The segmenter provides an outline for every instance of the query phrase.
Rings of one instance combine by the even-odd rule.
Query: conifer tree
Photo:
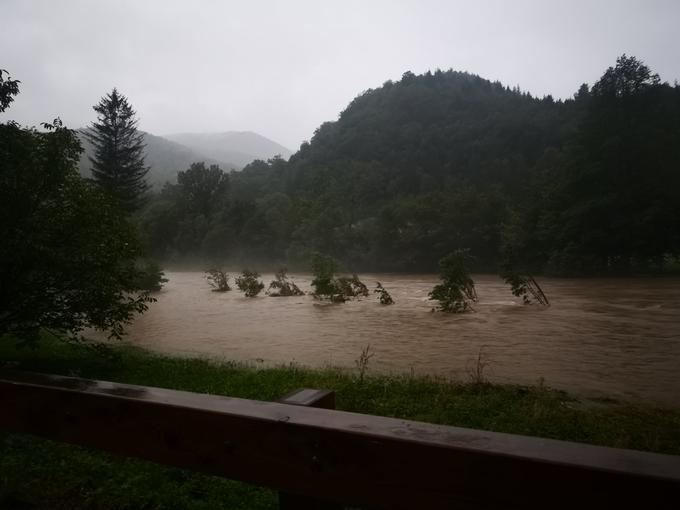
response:
[[[119,201],[127,211],[137,210],[150,186],[145,179],[149,169],[145,164],[143,134],[138,131],[136,114],[125,96],[120,94],[115,87],[111,92],[101,99],[93,108],[97,113],[97,119],[84,134],[87,140],[94,144],[94,157],[89,158],[92,165],[92,175],[101,188]]]

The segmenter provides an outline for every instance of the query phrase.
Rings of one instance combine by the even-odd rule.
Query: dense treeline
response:
[[[77,167],[82,148],[76,132],[65,127],[58,118],[51,123],[43,123],[40,129],[22,127],[14,121],[0,123],[0,299],[0,341],[15,341],[28,344],[37,342],[43,334],[49,332],[59,337],[80,341],[82,330],[93,328],[107,332],[110,338],[120,338],[124,327],[136,314],[144,312],[154,300],[148,293],[164,281],[156,268],[145,263],[139,236],[124,209],[121,198],[137,198],[112,187],[110,179],[106,186],[97,180],[85,180],[78,174]],[[8,108],[19,91],[19,83],[0,68],[0,113]],[[124,167],[109,158],[98,168],[123,179]],[[118,146],[107,143],[102,136],[102,147],[118,154],[127,154],[121,133],[117,133]],[[98,150],[98,159],[104,153]]]
[[[585,83],[571,100],[556,101],[551,97],[538,98],[464,72],[438,71],[417,76],[407,71],[400,80],[360,94],[333,122],[324,123],[288,162],[278,158],[250,163],[243,171],[227,174],[217,167],[196,163],[154,197],[139,217],[155,255],[171,262],[198,258],[223,262],[309,267],[310,256],[316,252],[331,254],[352,270],[407,271],[434,271],[441,256],[458,249],[470,249],[477,270],[494,270],[505,260],[525,271],[588,274],[657,269],[680,252],[680,87],[664,84],[640,61],[623,55],[590,90]]]

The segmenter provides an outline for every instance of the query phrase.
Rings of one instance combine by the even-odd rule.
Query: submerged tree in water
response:
[[[522,298],[524,304],[531,304],[536,302],[544,306],[549,306],[549,302],[547,297],[544,293],[540,286],[532,276],[528,274],[520,274],[513,271],[502,271],[501,276],[505,282],[510,285],[513,295]]]
[[[429,294],[430,298],[439,301],[438,310],[451,313],[461,313],[472,309],[472,303],[477,302],[477,296],[473,281],[470,276],[467,264],[470,258],[466,250],[457,250],[442,258],[439,262],[441,283],[435,286]]]
[[[389,305],[394,304],[394,300],[386,289],[382,285],[380,282],[377,282],[376,289],[374,289],[374,293],[379,293],[379,300],[381,304],[385,305]]]
[[[343,303],[349,299],[361,296],[369,296],[368,288],[361,282],[356,274],[349,277],[345,276],[337,277],[336,274],[339,269],[339,263],[332,257],[316,253],[313,258],[312,263],[313,273],[314,277],[311,284],[314,289],[314,297],[321,299],[328,299],[333,302]]]
[[[511,287],[512,294],[517,297],[521,297],[524,304],[531,304],[535,302],[544,306],[549,306],[549,301],[547,297],[536,280],[527,272],[516,269],[517,265],[511,249],[505,252],[505,258],[501,267],[500,277]]]
[[[505,235],[502,251],[502,261],[500,267],[500,276],[511,288],[512,294],[517,297],[521,297],[524,304],[538,303],[544,306],[549,306],[549,301],[538,283],[531,275],[529,268],[535,259],[534,254],[536,250],[532,244],[520,239],[515,229],[509,228]]]
[[[314,290],[313,294],[315,298],[322,299],[326,298],[333,302],[345,303],[346,299],[339,287],[335,275],[339,267],[339,263],[332,257],[317,253],[313,255],[312,263],[313,279],[311,283]]]
[[[254,271],[244,269],[241,276],[237,277],[235,280],[237,287],[244,293],[246,297],[256,297],[264,288],[264,284],[259,280],[260,274]]]
[[[295,283],[288,279],[286,268],[282,268],[275,274],[275,279],[270,284],[267,294],[273,297],[277,297],[300,296],[305,294]]]
[[[232,290],[229,284],[228,285],[229,275],[221,270],[216,269],[211,269],[206,272],[206,278],[212,287],[214,292],[224,292]]]
[[[337,285],[343,295],[348,298],[363,296],[364,297],[368,296],[369,292],[367,287],[364,283],[360,281],[357,275],[355,273],[350,277],[345,276],[337,278]]]

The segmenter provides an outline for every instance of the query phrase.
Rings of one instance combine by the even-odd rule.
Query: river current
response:
[[[680,279],[543,279],[538,280],[552,303],[550,307],[524,306],[496,276],[479,275],[474,277],[479,298],[473,312],[462,314],[432,313],[428,293],[438,280],[435,275],[359,275],[371,290],[379,280],[392,295],[396,303],[390,306],[381,305],[375,295],[342,304],[332,304],[315,300],[312,296],[277,298],[262,296],[247,298],[237,290],[224,293],[213,292],[201,272],[167,272],[168,282],[151,308],[128,328],[127,342],[164,353],[244,361],[264,365],[295,363],[314,367],[337,366],[352,369],[363,348],[370,344],[369,373],[404,373],[429,374],[465,381],[474,375],[481,352],[485,378],[493,382],[531,384],[539,382],[586,397],[606,397],[680,407]],[[310,290],[310,275],[290,275],[305,292]],[[267,285],[273,276],[268,274],[262,276]]]

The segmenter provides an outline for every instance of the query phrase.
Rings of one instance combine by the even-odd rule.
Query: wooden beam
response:
[[[278,402],[285,404],[316,408],[331,409],[335,409],[335,395],[334,391],[303,388],[304,389],[298,389],[282,397]],[[279,506],[280,510],[342,510],[342,505],[338,503],[333,503],[325,499],[314,498],[307,495],[281,491],[279,494]]]
[[[327,409],[335,409],[335,391],[303,388],[304,389],[298,389],[286,395],[277,401],[284,404]]]
[[[316,498],[376,508],[570,508],[578,507],[679,509],[680,505],[680,457],[437,425],[376,416],[90,380],[36,374],[0,372],[0,429],[30,434],[209,473]]]

